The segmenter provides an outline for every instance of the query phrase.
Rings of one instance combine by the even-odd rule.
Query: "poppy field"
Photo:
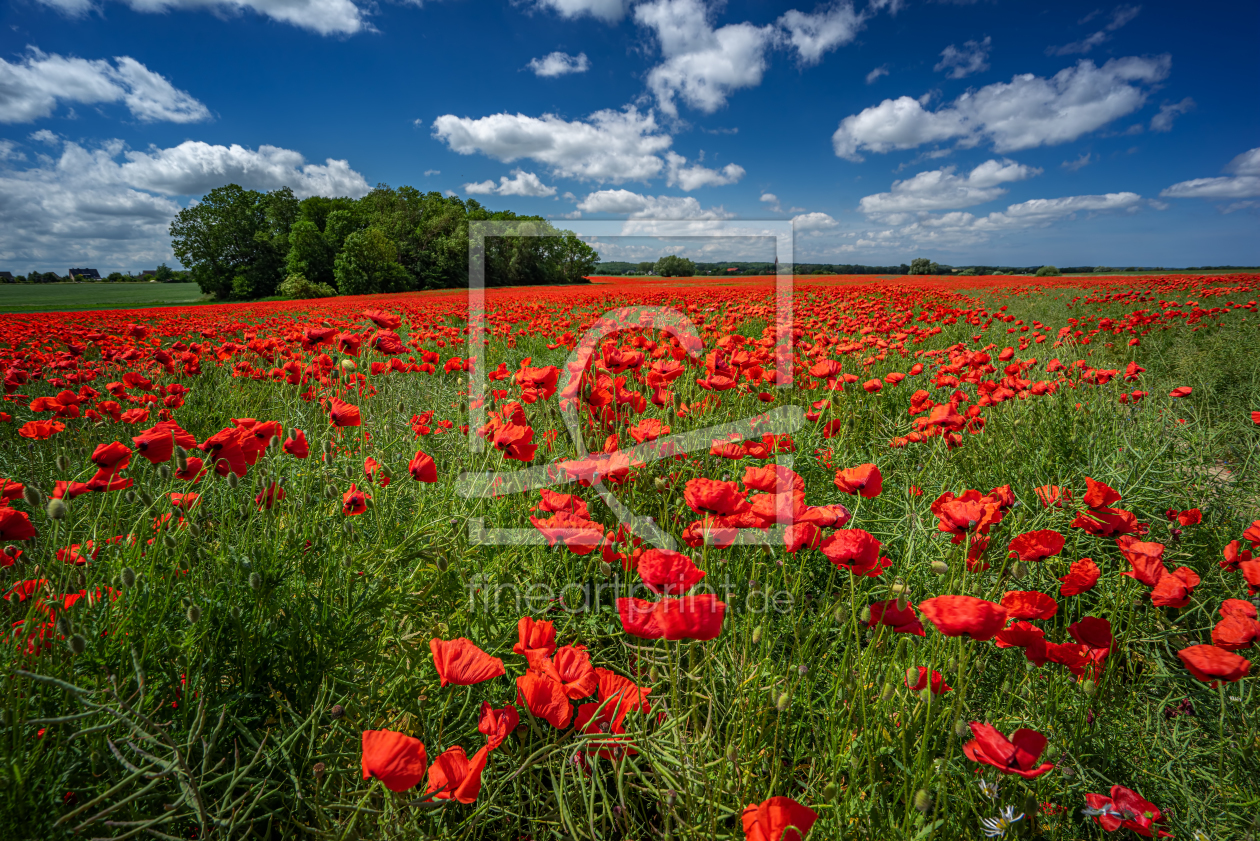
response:
[[[785,311],[773,278],[597,279],[591,285],[490,290],[480,317],[463,291],[180,308],[0,316],[0,579],[4,665],[0,677],[0,834],[12,838],[683,839],[1177,838],[1228,841],[1260,835],[1260,716],[1255,655],[1260,629],[1260,276],[796,279]]]

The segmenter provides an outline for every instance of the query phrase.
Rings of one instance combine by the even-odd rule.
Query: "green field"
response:
[[[191,304],[201,300],[204,296],[196,283],[136,283],[118,284],[64,283],[60,284],[35,285],[17,284],[0,285],[0,313],[26,313],[107,309]]]

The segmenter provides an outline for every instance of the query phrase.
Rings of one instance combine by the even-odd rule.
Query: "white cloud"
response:
[[[424,176],[428,177],[441,174],[440,170],[433,169],[429,169],[424,171]]]
[[[820,212],[813,212],[797,216],[792,219],[794,231],[802,232],[828,230],[838,227],[838,222],[828,214]]]
[[[477,119],[457,117],[451,114],[440,116],[433,122],[433,135],[459,154],[481,153],[508,164],[526,158],[548,165],[555,176],[602,182],[646,181],[658,175],[666,165],[661,155],[672,145],[672,137],[661,132],[651,111],[641,114],[631,106],[622,111],[606,110],[597,112],[584,120],[568,121],[551,114],[535,117],[502,113]]]
[[[762,194],[759,201],[771,204],[778,204],[780,199],[774,194],[766,192]]]
[[[590,66],[589,60],[585,53],[579,53],[576,57],[563,52],[555,51],[542,58],[531,59],[527,67],[538,76],[549,78],[570,74],[586,72]]]
[[[503,196],[544,197],[556,195],[556,187],[544,185],[536,174],[518,169],[512,171],[512,179],[505,176],[500,176],[500,183],[496,185],[492,179],[484,182],[464,184],[464,191],[470,194],[493,194]]]
[[[704,209],[695,197],[659,196],[643,195],[624,189],[594,191],[576,205],[580,211],[591,213],[608,213],[627,216],[631,220],[651,219],[658,220],[715,220],[728,219],[734,216],[720,207]]]
[[[119,102],[125,104],[135,118],[143,122],[163,121],[181,123],[196,122],[209,119],[210,113],[206,106],[186,92],[177,89],[166,79],[132,58],[124,56],[115,58],[112,66],[108,60],[89,60],[46,53],[29,46],[26,55],[14,64],[0,58],[0,123],[28,123],[53,114],[59,102],[89,105]]]
[[[46,129],[40,129],[30,134],[29,138],[34,141],[49,145],[57,145],[61,142],[61,138],[56,134],[50,130]]]
[[[718,170],[705,167],[697,163],[687,167],[687,158],[672,151],[666,154],[667,164],[667,186],[678,186],[686,192],[706,186],[723,186],[737,183],[745,174],[745,170],[737,164],[731,163]]]
[[[1110,40],[1114,32],[1136,18],[1142,6],[1123,5],[1116,8],[1112,13],[1110,21],[1105,25],[1103,29],[1093,33],[1084,39],[1058,47],[1047,47],[1046,55],[1057,56],[1087,53],[1096,47]],[[1085,23],[1092,18],[1092,13],[1080,22]]]
[[[1150,123],[1150,130],[1157,132],[1170,132],[1175,120],[1178,116],[1188,113],[1194,109],[1196,104],[1191,97],[1186,97],[1178,103],[1166,103],[1161,106],[1159,111],[1152,119]]]
[[[1076,159],[1062,162],[1061,167],[1068,171],[1073,172],[1077,171],[1088,165],[1096,160],[1100,160],[1101,158],[1094,158],[1091,153],[1087,151]]]
[[[954,166],[919,173],[911,178],[894,182],[890,191],[862,197],[859,206],[862,212],[869,214],[884,214],[964,208],[994,200],[1008,192],[1001,184],[1024,180],[1040,174],[1042,170],[1007,160],[989,160],[975,167],[967,176],[954,175]]]
[[[571,19],[583,16],[591,16],[610,23],[620,20],[625,15],[627,4],[626,0],[536,0],[538,7],[547,8],[557,13],[562,17]]]
[[[1224,171],[1232,175],[1194,179],[1177,183],[1160,192],[1161,197],[1224,199],[1240,199],[1260,197],[1260,146],[1238,155],[1226,167]],[[1235,205],[1229,209],[1239,209]]]
[[[713,113],[724,105],[729,94],[738,89],[758,86],[767,67],[766,52],[779,35],[775,26],[758,27],[748,23],[731,24],[715,29],[709,19],[709,10],[702,0],[652,0],[636,7],[634,14],[636,22],[655,31],[664,61],[648,73],[648,86],[655,96],[662,111],[671,116],[677,116],[677,98],[703,113]]]
[[[856,12],[851,2],[836,2],[829,8],[823,8],[810,15],[796,10],[790,10],[779,18],[778,23],[786,32],[787,40],[796,51],[801,65],[817,64],[827,52],[851,42],[864,25],[867,15]]]
[[[0,162],[11,160],[25,160],[25,155],[17,150],[17,145],[14,141],[0,139]]]
[[[323,35],[347,35],[372,29],[365,19],[365,12],[351,0],[123,0],[132,10],[140,12],[162,13],[174,10],[194,10],[209,9],[220,15],[239,14],[246,10]],[[70,17],[80,17],[98,8],[98,4],[92,0],[38,0]]]
[[[171,219],[183,207],[173,196],[196,194],[232,181],[261,190],[289,186],[298,195],[364,195],[368,184],[343,161],[328,161],[326,166],[304,165],[300,153],[265,145],[255,152],[239,146],[214,146],[190,141],[169,149],[152,148],[146,152],[128,151],[122,141],[110,140],[93,149],[67,141],[55,159],[41,155],[33,166],[22,168],[0,164],[0,262],[24,267],[28,265],[57,266],[86,264],[122,268],[150,267],[172,259],[168,230]]]
[[[942,58],[934,67],[935,71],[947,71],[947,78],[960,79],[972,74],[989,70],[988,57],[992,39],[987,35],[981,43],[973,40],[965,42],[963,48],[959,49],[952,44],[948,45],[941,53]]]
[[[1137,57],[1114,59],[1100,67],[1085,59],[1047,79],[1029,74],[1015,76],[1010,83],[994,83],[966,93],[935,111],[926,110],[922,101],[906,96],[888,100],[843,119],[832,138],[836,156],[860,162],[860,150],[882,153],[953,139],[966,148],[988,140],[999,153],[1070,142],[1142,107],[1149,93],[1145,87],[1163,80],[1170,73],[1171,59],[1166,55],[1153,58]]]
[[[866,84],[872,84],[883,76],[889,75],[888,65],[882,65],[871,70],[865,77]]]

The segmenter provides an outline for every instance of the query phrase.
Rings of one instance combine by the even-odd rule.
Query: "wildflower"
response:
[[[746,841],[801,841],[807,836],[818,817],[813,810],[788,797],[770,797],[759,804],[750,804],[743,810],[742,820]]]
[[[989,781],[982,778],[977,782],[982,794],[992,800],[997,800],[999,793],[999,785],[998,781]]]
[[[1141,797],[1137,792],[1119,785],[1113,785],[1110,791],[1110,797],[1091,793],[1085,794],[1087,807],[1081,811],[1086,816],[1093,817],[1096,823],[1108,832],[1113,832],[1126,827],[1145,837],[1171,837],[1170,833],[1154,825],[1167,822],[1158,807]]]
[[[879,495],[882,489],[882,475],[876,465],[868,463],[845,469],[840,470],[836,473],[834,481],[836,487],[844,493],[857,494],[865,498],[873,498]]]
[[[505,674],[503,661],[487,654],[466,638],[459,638],[449,641],[433,638],[429,644],[440,679],[440,685],[444,687],[449,683],[466,686],[476,684]]]
[[[720,633],[726,605],[711,594],[669,598],[660,601],[650,602],[635,598],[618,598],[617,609],[626,633],[645,639],[662,639],[673,640],[686,639],[709,640],[716,638]]]
[[[480,791],[482,782],[481,778],[489,755],[489,746],[483,747],[471,759],[466,756],[462,747],[456,745],[434,759],[428,773],[427,793],[439,800],[454,799],[461,803],[468,804],[474,803]]]
[[[371,496],[359,490],[356,485],[352,483],[349,489],[342,495],[342,513],[347,516],[356,516],[364,513],[367,509],[367,503]]]
[[[975,738],[965,744],[963,750],[969,760],[990,765],[1005,773],[1018,775],[1026,779],[1032,779],[1053,769],[1054,764],[1049,762],[1035,765],[1045,747],[1047,739],[1043,734],[1027,729],[1017,729],[1008,740],[993,726],[978,722],[971,722],[969,726]]]
[[[998,816],[990,818],[981,818],[982,830],[987,838],[1004,838],[1008,830],[1012,829],[1014,825],[1024,817],[1023,813],[1016,815],[1012,806],[1004,806],[1000,811]]]
[[[361,764],[364,780],[375,778],[380,779],[390,791],[401,792],[413,788],[423,777],[427,763],[425,747],[419,740],[401,733],[387,730],[363,731]]]
[[[987,640],[992,638],[1006,622],[1008,613],[1006,607],[974,597],[959,595],[946,595],[932,598],[920,603],[919,608],[925,617],[935,625],[940,632],[947,636],[967,635],[976,640]]]

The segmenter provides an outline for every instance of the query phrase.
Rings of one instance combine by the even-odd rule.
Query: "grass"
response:
[[[204,296],[195,283],[131,283],[115,284],[93,283],[67,283],[63,284],[0,284],[0,313],[28,313],[117,309],[154,306],[185,305],[200,302]]]
[[[627,636],[607,596],[621,565],[543,545],[485,546],[470,539],[469,518],[526,530],[537,494],[465,500],[453,481],[461,471],[519,468],[492,449],[476,456],[457,430],[415,438],[407,419],[428,409],[457,426],[468,421],[465,373],[377,375],[361,407],[370,442],[331,430],[325,407],[298,398],[302,388],[237,376],[208,357],[176,419],[201,442],[238,417],[279,420],[311,438],[309,460],[269,451],[240,482],[208,478],[186,528],[153,528],[187,484],[136,457],[132,493],[84,494],[60,521],[22,503],[42,533],[7,572],[10,581],[47,577],[55,594],[113,585],[122,595],[72,608],[41,654],[26,653],[27,632],[12,634],[0,688],[0,824],[11,837],[49,838],[80,825],[88,836],[120,837],[146,828],[166,837],[592,839],[741,839],[740,809],[774,795],[791,796],[819,813],[810,839],[981,838],[980,821],[1007,805],[1026,815],[1006,837],[1105,838],[1081,812],[1086,794],[1125,784],[1162,808],[1177,838],[1250,839],[1257,832],[1256,675],[1216,691],[1188,675],[1174,652],[1207,639],[1222,599],[1245,597],[1240,575],[1220,572],[1221,549],[1260,514],[1260,436],[1247,414],[1260,406],[1255,314],[1244,311],[1145,335],[1137,348],[1110,334],[1051,347],[1067,317],[1115,316],[1150,304],[1067,304],[1079,291],[1056,289],[1039,296],[982,294],[1019,320],[1044,322],[1052,339],[1016,355],[1074,362],[1119,369],[1134,360],[1148,369],[1139,382],[1076,387],[985,408],[986,428],[951,450],[939,438],[893,450],[888,440],[909,430],[909,395],[928,375],[872,396],[851,385],[823,418],[796,431],[792,467],[804,478],[809,504],[844,503],[894,563],[880,578],[849,578],[818,552],[747,546],[687,550],[729,607],[720,637],[710,642],[650,642]],[[1094,591],[1063,599],[1046,636],[1065,642],[1067,624],[1087,615],[1109,618],[1118,641],[1097,681],[1082,682],[1054,663],[1035,669],[1019,651],[928,632],[921,639],[860,623],[866,605],[903,594],[916,603],[939,593],[964,593],[996,601],[1011,588],[1058,594],[1058,577],[1085,555],[1105,570]],[[617,760],[596,756],[600,735],[555,729],[526,712],[512,681],[526,666],[512,651],[519,616],[554,620],[560,644],[584,643],[594,663],[651,687],[652,714],[627,717],[635,753]],[[361,731],[386,728],[420,737],[431,759],[452,746],[481,747],[476,715],[482,701],[519,706],[523,724],[491,757],[475,803],[423,802],[423,791],[394,795],[359,773]],[[1185,610],[1155,608],[1111,542],[1069,527],[1072,510],[1041,507],[1032,489],[1051,483],[1083,491],[1086,475],[1110,484],[1166,548],[1167,567],[1191,566],[1203,579]],[[598,287],[549,301],[544,294],[490,296],[513,339],[492,341],[485,366],[563,365],[566,349],[548,349],[559,313],[605,309]],[[0,428],[0,474],[49,491],[58,479],[85,479],[93,446],[134,434],[133,428],[70,423],[65,433],[36,444]],[[614,492],[620,502],[679,535],[694,515],[681,498],[689,478],[740,478],[746,465],[698,453],[692,459],[655,461]],[[1011,484],[1018,502],[994,530],[988,572],[966,573],[963,549],[938,532],[930,504],[941,492]],[[966,721],[1045,732],[1056,770],[1030,781],[979,769],[961,753]],[[465,637],[506,662],[508,676],[470,687],[439,686],[428,641]],[[686,375],[674,384],[679,402],[711,405],[684,418],[646,406],[680,433],[764,411],[755,394],[704,392]],[[662,292],[680,305],[714,303],[739,334],[756,338],[773,318],[749,290]],[[842,301],[830,288],[797,290],[796,318],[815,321],[806,342],[866,301],[861,291]],[[1007,540],[1031,529],[1058,529],[1068,540],[1060,556],[1020,569],[1002,557]],[[940,332],[910,350],[1014,343],[1000,321],[987,329],[943,317]],[[554,399],[525,406],[537,440],[558,429],[554,445],[540,445],[537,464],[574,454]],[[831,482],[837,467],[876,462],[885,487],[873,500],[842,495]],[[107,545],[86,567],[58,562],[55,549],[121,534],[138,538]],[[940,669],[953,692],[925,697],[904,687],[907,667]],[[412,339],[424,336],[444,313],[399,300]],[[406,472],[417,446],[437,459],[439,483],[419,485]],[[312,305],[306,324],[351,317],[361,307],[345,300]],[[374,497],[366,515],[343,517],[339,500],[352,481]],[[1164,510],[1201,507],[1205,521],[1174,536]],[[42,612],[33,599],[1,605],[7,622],[39,623]],[[288,496],[270,512],[255,509],[254,494],[279,479]],[[369,454],[393,473],[388,488],[366,482],[362,463]],[[863,379],[910,367],[892,352],[860,372]],[[604,525],[617,522],[595,493],[570,484]],[[808,408],[823,392],[789,391],[781,401]],[[72,656],[61,632],[83,636],[87,649]],[[608,430],[589,428],[586,446],[601,450]],[[1137,405],[1116,400],[1137,386],[1150,394]],[[270,335],[292,329],[288,317],[257,329]],[[467,354],[445,336],[441,359]],[[979,779],[999,782],[995,800],[978,788]],[[826,419],[841,421],[835,437],[821,437]],[[1179,402],[1167,395],[1182,384],[1195,390]],[[57,391],[51,384],[30,383],[31,396]],[[1166,717],[1187,698],[1193,714]]]

